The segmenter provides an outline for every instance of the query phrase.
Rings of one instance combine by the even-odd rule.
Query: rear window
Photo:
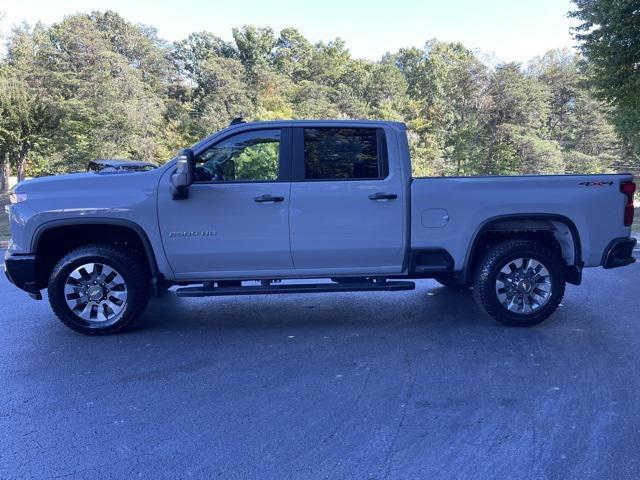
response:
[[[386,149],[384,133],[381,129],[369,128],[304,128],[304,145],[305,179],[314,180],[378,179],[386,177]]]

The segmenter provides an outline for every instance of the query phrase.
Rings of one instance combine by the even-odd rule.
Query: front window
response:
[[[270,130],[258,130],[237,134],[211,147],[196,157],[195,182],[223,182],[246,181],[274,181],[278,180],[281,132],[278,128]]]

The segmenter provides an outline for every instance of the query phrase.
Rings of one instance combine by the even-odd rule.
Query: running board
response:
[[[211,288],[197,287],[184,287],[176,290],[176,295],[180,297],[199,297],[243,295],[285,294],[300,293],[354,292],[373,291],[390,291],[415,290],[415,283],[407,281],[393,281],[391,282],[370,282],[343,284],[332,283],[302,284],[288,284],[284,285],[280,284],[265,286],[218,287]]]

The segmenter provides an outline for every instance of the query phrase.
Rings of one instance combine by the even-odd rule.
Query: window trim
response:
[[[292,128],[292,149],[291,182],[345,182],[372,181],[376,180],[381,181],[386,179],[390,176],[389,165],[389,152],[385,129],[381,127],[341,126],[310,126],[296,127]],[[310,179],[305,178],[304,137],[304,129],[325,130],[334,130],[341,129],[354,130],[358,129],[363,130],[376,130],[379,163],[378,168],[382,170],[382,176],[363,178]]]
[[[262,127],[256,128],[244,129],[240,131],[234,131],[210,144],[198,152],[194,157],[194,163],[193,167],[195,168],[195,157],[231,138],[248,133],[263,131],[269,131],[280,130],[280,135],[279,157],[278,170],[278,178],[275,180],[242,180],[220,181],[201,181],[193,182],[192,185],[214,185],[237,184],[262,184],[290,182],[291,176],[292,152],[292,127]]]

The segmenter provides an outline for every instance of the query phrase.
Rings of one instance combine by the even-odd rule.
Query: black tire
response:
[[[123,331],[133,323],[143,312],[148,302],[150,294],[149,278],[144,268],[135,257],[116,247],[105,244],[93,244],[74,249],[57,262],[50,275],[48,286],[48,296],[52,310],[63,324],[77,332],[88,335],[102,335],[118,333]],[[65,286],[70,275],[79,267],[89,263],[98,263],[115,270],[123,280],[126,290],[126,295],[124,303],[119,314],[113,316],[117,320],[105,321],[102,325],[97,321],[87,321],[74,312],[67,303],[65,291]]]
[[[446,276],[439,276],[434,278],[437,282],[446,287],[453,290],[465,290],[471,287],[471,282],[461,282],[458,278],[448,275]]]
[[[499,243],[489,249],[479,263],[475,273],[473,291],[477,303],[492,317],[503,324],[511,326],[530,326],[540,323],[550,316],[558,307],[564,295],[565,285],[564,263],[559,253],[535,241],[520,239],[515,239]],[[541,263],[549,271],[548,279],[551,287],[544,285],[550,293],[545,303],[527,313],[512,311],[499,300],[497,281],[501,269],[510,266],[509,262],[516,262],[520,258],[531,259]],[[537,290],[535,284],[525,279],[522,284],[526,288]],[[509,295],[516,291],[515,284],[510,282]],[[511,306],[516,310],[519,305]],[[530,276],[534,272],[529,268]],[[521,298],[529,294],[524,294]]]

